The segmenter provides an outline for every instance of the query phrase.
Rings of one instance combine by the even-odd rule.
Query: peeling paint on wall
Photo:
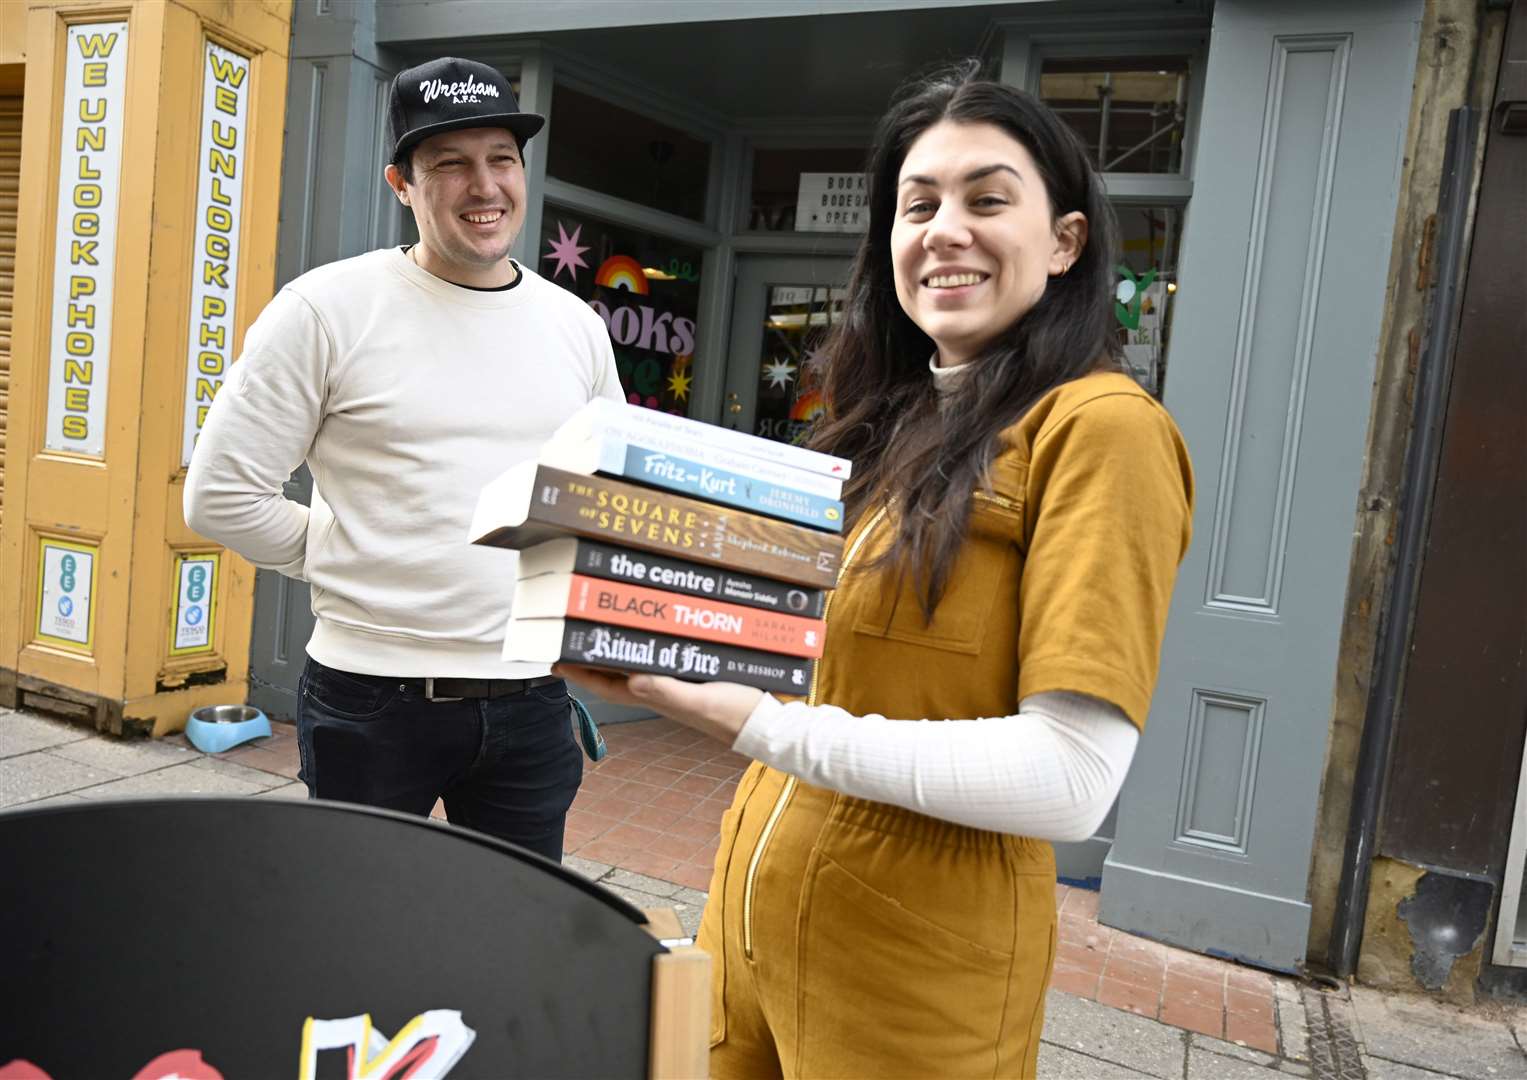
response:
[[[1483,967],[1485,930],[1495,899],[1495,886],[1489,882],[1428,870],[1382,855],[1374,860],[1357,980],[1376,989],[1433,993],[1454,1004],[1469,1005],[1476,1001],[1475,984]]]
[[[1475,952],[1481,945],[1494,895],[1494,886],[1488,882],[1428,871],[1419,879],[1414,893],[1399,903],[1396,910],[1399,917],[1408,927],[1413,948],[1411,971],[1423,988],[1435,991],[1446,987],[1455,964],[1459,959]]]

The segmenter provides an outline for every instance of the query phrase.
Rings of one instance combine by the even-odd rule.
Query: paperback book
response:
[[[521,551],[517,575],[522,579],[553,573],[575,573],[659,589],[815,619],[823,618],[826,593],[821,589],[805,589],[767,578],[670,558],[574,536],[562,536]]]
[[[842,551],[842,536],[686,497],[599,476],[586,476],[555,469],[530,459],[511,468],[482,490],[469,534],[471,542],[520,549],[567,532],[659,554],[769,577],[813,588],[834,587]]]
[[[812,658],[821,656],[825,627],[822,621],[689,596],[636,585],[573,574],[548,574],[518,581],[511,610],[514,620],[553,617],[575,618]]]
[[[784,483],[760,479],[747,472],[735,471],[708,464],[704,445],[695,445],[686,456],[663,451],[604,432],[572,448],[547,447],[540,455],[541,463],[583,474],[597,472],[834,532],[841,532],[843,524],[843,502]]]
[[[844,481],[851,476],[851,462],[846,459],[687,418],[597,397],[570,417],[552,437],[552,443],[576,442],[602,432],[639,444],[655,435],[663,435],[692,444],[706,445]]]
[[[711,469],[739,475],[757,482],[806,493],[834,502],[842,498],[843,479],[785,464],[717,444],[708,434],[721,429],[699,423],[700,430],[680,434],[648,424],[638,428],[640,417],[631,423],[598,429],[574,418],[552,435],[539,454],[541,462],[576,472],[610,471],[625,457],[624,450],[635,445],[646,451],[687,459]],[[631,407],[636,414],[648,411]]]
[[[503,654],[505,660],[553,663],[564,662],[624,671],[668,675],[692,681],[731,681],[785,694],[804,695],[810,688],[814,660],[575,619],[510,619]]]

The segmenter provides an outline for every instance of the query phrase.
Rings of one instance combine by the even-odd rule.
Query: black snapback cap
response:
[[[509,81],[489,65],[460,58],[442,57],[399,72],[392,81],[389,105],[389,131],[393,146],[393,161],[397,161],[408,148],[429,137],[443,132],[474,127],[504,127],[514,134],[521,147],[545,125],[544,116],[520,111]]]

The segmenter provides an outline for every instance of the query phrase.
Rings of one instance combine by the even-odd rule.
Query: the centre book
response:
[[[538,457],[513,466],[482,491],[470,530],[471,541],[521,552],[503,652],[506,661],[564,662],[629,672],[649,672],[700,681],[734,681],[785,694],[806,694],[825,643],[825,594],[836,582],[843,547],[841,489],[850,462],[713,426],[606,401],[591,402],[553,435]]]

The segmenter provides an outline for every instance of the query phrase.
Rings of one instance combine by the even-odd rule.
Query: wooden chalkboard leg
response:
[[[676,945],[668,952],[657,955],[653,960],[649,1074],[650,1080],[705,1080],[708,1076],[710,1017],[710,957],[706,952],[692,945]],[[671,939],[679,934],[677,917],[671,909],[648,910],[649,930],[661,939]],[[676,931],[672,936],[667,932],[670,927]]]

